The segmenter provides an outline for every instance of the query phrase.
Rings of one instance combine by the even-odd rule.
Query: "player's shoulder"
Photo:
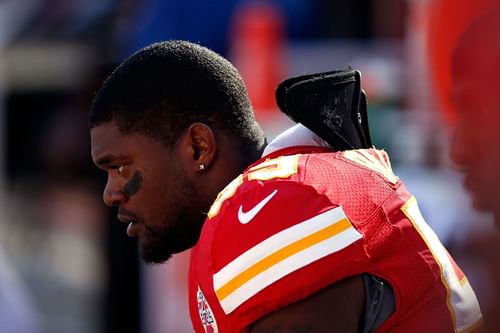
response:
[[[272,232],[276,232],[275,228],[284,228],[341,205],[345,213],[359,219],[370,214],[397,189],[399,180],[392,172],[386,152],[371,149],[336,152],[326,150],[292,154],[284,154],[263,158],[252,165],[236,178],[221,191],[208,212],[209,220],[224,218],[224,224],[214,223],[217,228],[235,227],[237,229],[251,220],[253,226]],[[274,221],[271,225],[265,221]]]
[[[204,238],[210,238],[215,249],[220,245],[224,247],[222,254],[216,258],[225,261],[221,256],[228,259],[233,249],[235,253],[244,251],[271,237],[297,225],[321,225],[321,223],[307,223],[307,221],[325,220],[329,224],[346,217],[341,207],[327,196],[319,192],[317,187],[302,181],[303,175],[301,171],[306,160],[304,154],[292,154],[263,159],[251,166],[229,184],[224,190],[219,193],[208,214],[208,219],[204,227]],[[291,234],[297,233],[290,229]]]
[[[282,151],[281,155],[272,155],[264,158],[258,161],[248,168],[243,174],[243,180],[249,180],[258,179],[264,181],[268,180],[285,179],[299,183],[307,181],[306,176],[319,176],[325,178],[332,177],[337,178],[348,178],[353,179],[370,175],[376,178],[380,181],[395,184],[400,180],[392,171],[391,164],[388,154],[384,151],[373,148],[371,149],[360,149],[336,152],[322,148],[317,149],[304,147],[303,149],[298,148],[286,151]]]
[[[311,174],[318,173],[324,177],[330,175],[337,178],[344,179],[349,179],[353,180],[369,176],[375,180],[392,184],[398,183],[399,178],[393,173],[390,160],[388,155],[385,151],[376,149],[357,149],[338,152],[331,154],[313,154],[305,155],[307,162],[305,165],[306,171],[309,175]]]
[[[236,318],[243,314],[245,318],[250,312],[253,319],[257,309],[266,312],[296,300],[297,295],[307,294],[324,287],[324,283],[310,278],[311,272],[333,265],[320,260],[336,253],[338,259],[345,256],[349,258],[361,258],[363,253],[360,241],[363,236],[346,214],[343,207],[318,191],[317,187],[302,181],[301,171],[307,160],[306,154],[295,154],[266,159],[253,165],[235,180],[219,199],[223,200],[216,205],[204,227],[200,244],[207,244],[210,254],[210,266],[213,271],[213,286],[216,297],[223,310],[227,314],[237,313]],[[301,282],[296,294],[288,285],[288,279]],[[283,295],[278,302],[271,301],[271,295]]]
[[[294,189],[300,187],[299,176],[299,169],[298,165],[300,157],[299,155],[289,155],[268,159],[262,159],[253,164],[229,183],[218,195],[211,207],[207,215],[210,220],[221,214],[222,211],[225,215],[244,201],[249,199],[250,196],[261,200],[269,196],[269,192],[273,192],[278,185],[280,188],[280,193],[288,193],[295,192]]]
[[[339,206],[321,193],[319,193],[316,187],[304,181],[304,170],[307,157],[303,154],[292,154],[263,159],[253,164],[223,189],[214,202],[208,214],[209,220],[216,219],[224,219],[223,225],[217,224],[220,228],[247,225],[256,225],[258,230],[287,227],[301,220],[306,219],[326,209]],[[272,225],[264,221],[273,221]]]
[[[279,196],[273,201],[283,201],[290,205],[302,205],[307,202],[310,207],[312,202],[328,200],[330,205],[339,205],[339,202],[356,201],[352,196],[353,192],[358,199],[373,192],[381,199],[392,192],[400,180],[392,171],[388,155],[383,151],[372,149],[366,149],[337,152],[326,150],[304,150],[300,153],[275,155],[266,157],[251,165],[220,192],[208,213],[208,217],[212,218],[219,214],[223,206],[227,210],[246,201],[257,202],[269,196],[275,191],[280,191]]]

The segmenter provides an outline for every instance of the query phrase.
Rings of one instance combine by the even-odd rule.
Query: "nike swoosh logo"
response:
[[[243,208],[241,204],[238,212],[238,219],[240,223],[245,224],[249,223],[261,210],[274,196],[278,191],[276,188],[274,191],[256,205],[250,210],[246,212],[243,212]]]

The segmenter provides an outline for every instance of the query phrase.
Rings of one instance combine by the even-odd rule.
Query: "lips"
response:
[[[127,230],[127,234],[129,237],[133,237],[137,236],[138,232],[138,226],[139,220],[135,215],[127,213],[119,212],[117,217],[120,222],[128,224]]]
[[[135,221],[131,222],[130,222],[127,228],[127,234],[129,237],[133,237],[137,236],[138,232],[137,227],[138,229],[138,223]]]
[[[119,213],[118,213],[117,217],[120,222],[124,223],[128,223],[132,221],[136,221],[138,220],[137,217],[136,217],[132,215],[127,215]]]

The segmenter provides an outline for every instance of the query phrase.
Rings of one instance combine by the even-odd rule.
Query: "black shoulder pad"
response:
[[[366,95],[361,88],[361,73],[356,70],[338,70],[329,72],[313,74],[289,78],[282,82],[276,90],[277,103],[282,112],[295,121],[301,123],[326,141],[336,150],[345,150],[363,148],[371,148],[372,144],[368,126],[367,105]]]

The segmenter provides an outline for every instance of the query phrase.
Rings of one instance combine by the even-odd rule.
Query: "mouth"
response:
[[[137,217],[136,217],[132,215],[127,215],[119,213],[117,217],[119,221],[123,223],[128,224],[127,229],[127,235],[130,237],[136,237],[138,234],[138,222],[139,224]]]

